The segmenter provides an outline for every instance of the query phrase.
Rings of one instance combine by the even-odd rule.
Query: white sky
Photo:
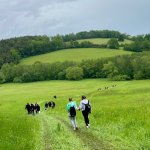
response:
[[[81,31],[110,29],[111,30],[117,30],[121,32],[133,35],[150,33],[150,0],[89,0],[0,0],[0,39],[28,35],[45,35],[52,36],[50,35],[73,33]]]

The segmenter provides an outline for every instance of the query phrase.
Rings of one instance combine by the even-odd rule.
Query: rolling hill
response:
[[[88,41],[94,44],[101,44],[99,45],[103,44],[107,44],[107,42],[111,39],[109,38],[93,38],[91,39],[86,39],[78,40],[79,44],[80,43],[84,41]],[[119,44],[129,44],[133,42],[130,40],[125,39],[124,42],[119,42]]]
[[[39,61],[45,63],[51,63],[59,61],[61,62],[66,61],[79,61],[87,59],[95,59],[100,58],[111,57],[119,55],[131,54],[132,53],[128,51],[118,50],[107,49],[97,48],[79,48],[77,49],[66,49],[53,52],[40,55],[26,58],[21,60],[21,64],[32,64],[37,61]]]

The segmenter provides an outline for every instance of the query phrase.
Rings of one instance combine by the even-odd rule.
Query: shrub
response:
[[[113,77],[112,80],[119,81],[131,80],[130,79],[130,77],[126,75],[117,75]]]
[[[107,47],[111,49],[118,49],[119,48],[119,44],[117,40],[118,39],[110,39],[107,43]]]
[[[66,72],[64,71],[60,72],[58,74],[58,79],[60,80],[64,80],[66,77]]]
[[[32,77],[31,77],[30,73],[26,72],[24,73],[23,74],[21,78],[23,82],[31,82],[32,81]]]
[[[4,76],[0,71],[0,84],[5,82],[5,80]]]
[[[138,71],[135,75],[134,73],[134,79],[139,80],[139,79],[143,79],[144,74],[143,73],[142,71]]]
[[[13,81],[13,83],[21,83],[22,81],[21,77],[15,77]]]
[[[83,79],[83,69],[79,67],[70,67],[66,69],[66,79],[71,80],[79,80]]]

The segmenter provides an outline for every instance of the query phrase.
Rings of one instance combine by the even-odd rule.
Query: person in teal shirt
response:
[[[75,116],[76,118],[76,111],[77,107],[76,102],[73,101],[72,98],[69,98],[69,104],[68,102],[67,107],[68,115],[74,129],[75,130],[77,130],[78,129],[76,120]]]

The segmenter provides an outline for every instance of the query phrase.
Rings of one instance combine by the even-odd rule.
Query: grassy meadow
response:
[[[3,150],[45,150],[43,149],[62,150],[76,149],[83,150],[137,150],[150,150],[150,84],[150,80],[132,81],[125,81],[119,82],[100,79],[88,79],[90,80],[74,81],[50,81],[19,84],[4,84],[0,85],[0,149]],[[81,95],[86,95],[90,101],[93,109],[90,115],[90,120],[91,128],[86,130],[81,112],[77,112],[77,121],[79,129],[78,131],[73,131],[72,127],[67,115],[66,106],[69,97],[72,97],[77,103],[79,106]],[[27,102],[33,103],[38,102],[41,106],[41,113],[35,116],[28,115],[24,107]],[[44,103],[49,100],[55,100],[56,106],[55,109],[44,110]],[[58,95],[56,100],[53,99],[53,95]],[[105,86],[109,86],[108,90],[105,90]],[[113,85],[117,85],[114,88]],[[97,89],[101,88],[101,90]]]
[[[91,39],[82,39],[77,41],[79,42],[88,41],[94,44],[101,44],[99,45],[103,44],[107,44],[107,42],[111,39],[109,38],[93,38]],[[124,42],[119,42],[119,44],[129,44],[133,42],[130,40],[125,39]]]
[[[131,52],[127,51],[120,50],[116,50],[100,48],[80,48],[76,49],[69,49],[61,50],[53,52],[40,55],[31,57],[25,58],[21,60],[21,64],[32,64],[37,61],[49,63],[52,63],[58,61],[62,62],[65,61],[80,61],[88,59],[95,59],[100,58],[111,57],[119,55],[131,54]]]

